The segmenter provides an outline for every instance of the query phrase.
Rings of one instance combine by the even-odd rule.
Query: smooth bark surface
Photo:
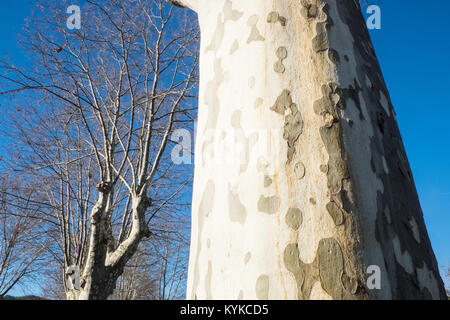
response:
[[[187,298],[192,299],[445,299],[445,292],[428,236],[412,175],[397,125],[394,111],[358,2],[347,0],[246,0],[178,0],[174,2],[197,10],[202,33],[200,73],[200,91],[192,220],[192,235]],[[239,162],[224,162],[218,151],[223,144],[229,148],[240,144]],[[372,290],[367,283],[369,266],[377,266],[381,272],[381,288]],[[224,142],[231,134],[234,140],[230,143]]]

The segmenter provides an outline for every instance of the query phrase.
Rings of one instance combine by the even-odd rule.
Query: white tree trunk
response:
[[[187,297],[193,299],[370,299],[444,298],[445,294],[427,233],[410,169],[396,122],[394,112],[357,0],[176,0],[198,13],[202,35],[201,52],[199,113],[196,142],[196,158],[192,221],[192,235]],[[370,289],[367,285],[367,268],[372,264],[381,269],[381,289]],[[240,161],[227,161],[237,147]]]

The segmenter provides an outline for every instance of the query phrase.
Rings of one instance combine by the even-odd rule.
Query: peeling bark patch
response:
[[[266,275],[260,275],[257,280],[255,289],[256,291],[256,295],[259,300],[268,300],[269,288],[269,277]]]
[[[231,221],[233,222],[237,222],[241,224],[244,224],[246,220],[246,215],[247,215],[245,206],[242,204],[239,198],[239,195],[236,193],[230,188],[229,189],[228,199],[229,209],[229,216]]]
[[[247,41],[248,44],[255,41],[264,41],[265,39],[260,33],[257,27],[257,23],[259,19],[260,18],[256,15],[252,15],[248,20],[247,24],[251,29],[251,31]]]
[[[290,208],[287,213],[285,219],[286,224],[294,230],[298,230],[302,223],[303,219],[302,213],[300,209],[296,208]]]
[[[287,246],[284,252],[284,263],[286,267],[294,276],[296,281],[297,287],[297,295],[299,300],[305,300],[309,299],[311,292],[313,286],[315,282],[319,280],[318,270],[317,265],[317,257],[314,262],[310,264],[306,264],[301,261],[299,257],[299,251],[298,245],[294,243]]]
[[[247,252],[244,258],[244,264],[247,265],[251,258],[251,253],[249,252]]]
[[[336,64],[340,63],[340,58],[339,54],[336,50],[332,49],[329,49],[328,54],[328,56],[331,62],[336,65]]]
[[[201,249],[201,237],[203,233],[203,227],[205,218],[208,217],[212,210],[214,202],[215,194],[215,186],[213,180],[208,180],[205,188],[199,205],[198,214],[198,220],[197,231],[198,229],[197,247],[195,261],[194,275],[193,286],[191,295],[192,297],[196,296],[196,292],[198,287],[199,277],[199,257]]]
[[[224,71],[221,65],[221,59],[216,59],[214,63],[214,78],[207,82],[206,87],[205,99],[205,103],[208,107],[208,116],[207,120],[206,129],[211,129],[216,127],[217,123],[218,114],[220,109],[220,101],[219,97],[218,90],[224,79]]]
[[[273,196],[269,197],[261,196],[258,202],[257,207],[258,207],[258,211],[271,215],[276,213],[278,209],[279,205],[279,199],[277,196]]]
[[[255,100],[254,104],[254,108],[256,108],[260,107],[263,103],[264,102],[262,98],[260,97],[259,97]]]
[[[292,102],[292,99],[291,94],[289,90],[285,89],[281,93],[276,100],[275,104],[271,107],[271,110],[281,115],[284,115],[287,108],[291,106]]]
[[[272,183],[273,182],[271,177],[267,176],[265,176],[264,179],[264,186],[265,188],[269,187]]]
[[[225,22],[229,20],[232,21],[237,21],[243,16],[243,12],[237,10],[233,10],[232,7],[232,1],[230,0],[226,0],[224,6],[223,10]]]
[[[337,99],[338,95],[336,94],[337,86],[331,82],[329,85],[323,85],[322,88],[323,98],[322,98],[314,103],[314,110],[317,115],[323,116],[325,125],[320,128],[320,132],[322,140],[329,155],[328,170],[327,174],[328,182],[328,186],[332,194],[336,194],[342,192],[342,180],[349,178],[349,174],[346,162],[343,159],[343,148],[341,127],[339,123],[339,118],[336,107],[340,103],[341,99]]]
[[[212,265],[211,261],[208,261],[208,268],[205,280],[206,299],[209,300],[213,299],[212,298],[211,288],[212,272]]]
[[[329,48],[328,37],[327,23],[325,22],[318,22],[316,26],[316,35],[313,39],[313,49],[316,53],[324,51],[328,49]]]
[[[316,36],[312,40],[313,50],[317,53],[325,51],[329,48],[329,43],[328,34],[329,28],[333,25],[333,21],[329,15],[329,5],[325,4],[322,9],[325,16],[325,21],[317,22],[316,27]],[[312,11],[315,11],[317,16],[317,7]],[[308,16],[309,14],[309,9],[308,10]]]
[[[218,15],[215,29],[214,34],[210,43],[205,50],[206,53],[210,51],[215,52],[219,50],[222,45],[224,37],[225,29],[225,23],[228,21],[238,21],[242,17],[243,13],[239,11],[232,9],[232,3],[230,0],[226,0],[224,5],[223,12],[223,21],[222,18],[222,14]]]
[[[333,220],[336,226],[342,225],[344,222],[344,215],[342,210],[337,204],[333,202],[329,202],[326,207],[328,212]]]
[[[304,124],[302,117],[295,104],[291,104],[291,114],[288,114],[285,118],[284,134],[282,135],[287,142],[288,146],[288,153],[287,157],[289,162],[291,162],[296,149],[295,148],[295,144],[302,133]]]
[[[327,174],[327,184],[329,189],[330,201],[326,208],[336,226],[345,225],[344,245],[347,251],[352,249],[352,244],[346,239],[353,239],[354,235],[355,222],[350,215],[346,224],[344,213],[353,211],[355,206],[350,184],[350,173],[346,162],[347,158],[343,142],[342,129],[338,109],[345,109],[345,101],[344,97],[348,96],[345,90],[340,88],[334,83],[330,83],[321,87],[323,97],[314,103],[314,110],[317,115],[322,116],[324,125],[319,129],[320,135],[329,156],[328,165],[321,165],[321,171]],[[344,254],[338,241],[333,238],[320,240],[317,255],[320,279],[322,287],[333,299],[365,299],[369,296],[363,287],[358,285],[358,279],[349,278],[344,271]]]
[[[342,250],[338,242],[333,238],[329,238],[325,239],[322,239],[319,243],[317,254],[318,258],[319,277],[323,289],[335,300],[350,299],[354,299],[354,296],[346,290],[341,280],[344,274],[344,262]],[[355,284],[349,286],[350,289],[356,293]],[[345,281],[348,283],[351,281]]]
[[[284,17],[279,15],[279,13],[275,11],[273,11],[268,14],[267,21],[269,23],[275,23],[279,22],[283,27],[286,26],[287,19]]]
[[[301,3],[303,7],[301,8],[300,13],[305,19],[315,18],[316,17],[318,13],[318,9],[317,5],[308,3],[306,0],[302,0]]]
[[[274,64],[274,68],[275,72],[280,73],[284,73],[285,71],[285,65],[284,67],[283,62],[287,57],[287,49],[284,47],[279,47],[276,52],[276,55],[279,60]]]
[[[301,162],[299,162],[295,164],[294,171],[297,179],[299,179],[299,180],[304,178],[306,170],[304,164]]]
[[[222,20],[222,16],[220,13],[217,18],[216,26],[215,30],[214,35],[209,45],[206,47],[205,52],[207,53],[210,51],[215,52],[220,49],[221,46],[224,38],[224,23]]]
[[[275,104],[271,108],[271,110],[281,115],[285,115],[286,111],[290,110],[290,114],[285,116],[285,121],[283,137],[287,142],[288,146],[288,152],[287,156],[288,160],[288,163],[292,161],[295,150],[295,144],[299,137],[303,131],[303,127],[304,123],[301,115],[296,104],[292,102],[291,94],[289,90],[285,89],[276,100]]]

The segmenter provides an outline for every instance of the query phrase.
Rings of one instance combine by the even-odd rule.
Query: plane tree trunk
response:
[[[66,295],[69,300],[106,300],[109,296],[113,294],[118,279],[123,272],[126,264],[135,253],[141,240],[150,235],[149,229],[145,222],[145,213],[150,203],[146,197],[141,195],[136,195],[132,197],[132,216],[133,224],[126,240],[116,247],[111,227],[110,204],[112,193],[111,187],[107,182],[99,185],[99,195],[98,200],[91,213],[91,223],[89,247],[85,265],[81,277],[79,290],[67,290]]]
[[[193,299],[445,299],[445,292],[428,236],[412,175],[396,121],[395,114],[358,2],[349,0],[247,0],[174,0],[173,3],[191,8],[197,12],[202,33],[201,48],[199,110],[196,143],[196,159],[192,219],[192,234],[187,297]],[[370,265],[380,269],[380,288],[368,286]],[[239,156],[237,161],[226,160],[234,152]]]

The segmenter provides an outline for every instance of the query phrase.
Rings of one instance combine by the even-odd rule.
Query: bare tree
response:
[[[34,69],[19,68],[7,63],[3,65],[3,79],[10,88],[3,93],[14,94],[29,94],[33,101],[24,102],[10,114],[11,123],[8,128],[12,138],[20,141],[19,147],[12,152],[22,156],[12,164],[16,171],[27,173],[34,181],[39,181],[38,197],[44,199],[49,206],[48,215],[56,225],[51,236],[58,240],[52,248],[52,255],[65,271],[70,266],[78,266],[81,270],[81,290],[72,289],[64,279],[64,288],[68,299],[105,299],[113,293],[117,281],[136,252],[142,240],[160,232],[158,219],[166,219],[168,215],[184,213],[187,207],[183,200],[184,187],[189,186],[191,178],[184,167],[176,166],[171,160],[171,136],[174,129],[185,128],[190,129],[195,109],[195,91],[197,83],[198,42],[198,29],[195,21],[186,16],[182,19],[174,19],[174,7],[161,0],[147,1],[126,1],[110,0],[101,2],[88,1],[82,9],[82,29],[72,31],[67,29],[65,12],[68,4],[60,1],[45,1],[45,6],[38,6],[41,11],[29,22],[23,43],[34,59]]]
[[[41,257],[43,252],[47,245],[41,236],[45,231],[42,227],[45,224],[39,218],[40,204],[33,203],[32,198],[33,190],[21,188],[20,197],[15,195],[20,186],[13,181],[9,181],[8,176],[3,176],[0,180],[0,184],[1,188],[0,193],[1,198],[0,201],[0,300],[4,297],[16,286],[22,284],[38,275],[41,265]]]

